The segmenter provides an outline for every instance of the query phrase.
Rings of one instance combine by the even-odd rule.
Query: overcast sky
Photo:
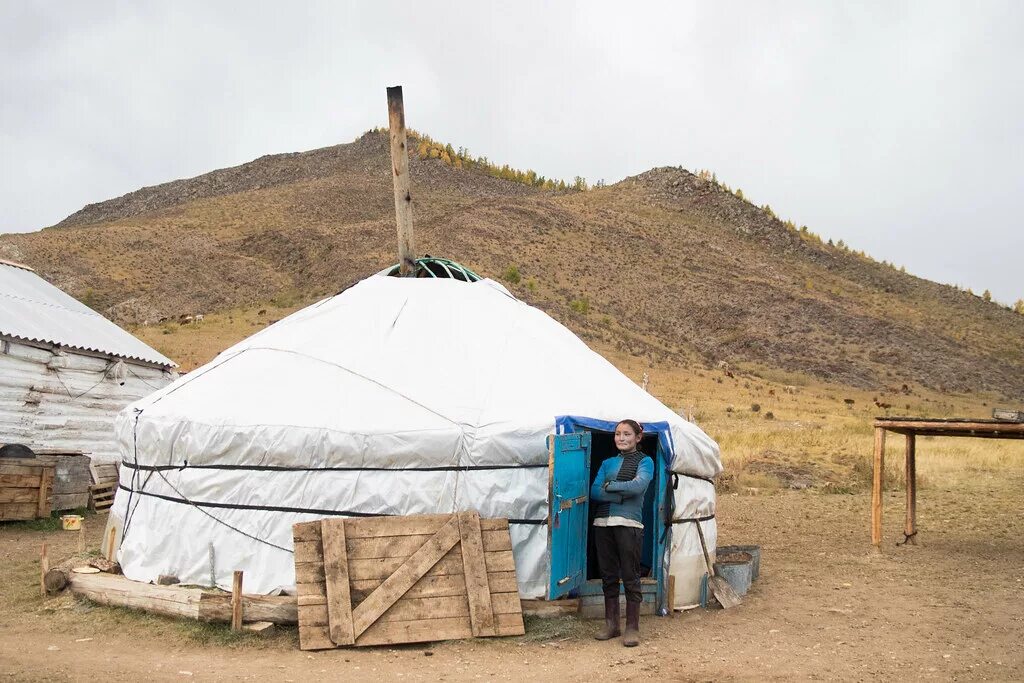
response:
[[[85,206],[139,188],[244,162],[267,153],[291,152],[351,141],[368,128],[386,125],[386,85],[404,85],[407,125],[491,159],[566,180],[578,175],[611,183],[661,164],[713,170],[726,183],[800,225],[933,280],[991,292],[1003,304],[1024,297],[1024,279],[1019,268],[1024,240],[1018,204],[1024,196],[1024,5],[1018,2],[736,3],[381,2],[32,2],[0,0],[0,233],[37,230]]]

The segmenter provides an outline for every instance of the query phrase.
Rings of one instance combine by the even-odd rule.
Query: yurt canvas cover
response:
[[[114,515],[123,530],[118,558],[127,577],[145,582],[170,573],[185,583],[230,587],[233,569],[245,570],[246,591],[267,592],[294,587],[291,525],[331,515],[397,515],[478,509],[483,517],[509,517],[521,596],[544,597],[548,583],[548,435],[592,422],[611,423],[627,416],[658,427],[670,456],[667,466],[683,476],[675,492],[675,518],[704,518],[709,542],[714,544],[714,478],[721,470],[716,443],[648,394],[555,320],[517,299],[497,283],[373,276],[336,295],[295,313],[229,349],[204,366],[122,411],[116,424],[124,462]],[[691,524],[673,526],[672,571],[701,557],[695,533],[684,533]],[[696,591],[697,572],[686,581]]]

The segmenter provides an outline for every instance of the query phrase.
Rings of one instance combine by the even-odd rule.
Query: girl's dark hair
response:
[[[632,419],[623,419],[618,422],[617,425],[625,424],[629,425],[634,432],[637,436],[641,436],[643,433],[643,429],[642,425],[638,422]]]

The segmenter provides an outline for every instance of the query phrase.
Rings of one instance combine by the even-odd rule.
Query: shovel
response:
[[[711,590],[715,598],[724,609],[728,609],[741,604],[742,600],[740,597],[724,578],[715,575],[714,569],[710,560],[700,521],[696,522],[703,553],[709,573],[708,582],[708,586]]]

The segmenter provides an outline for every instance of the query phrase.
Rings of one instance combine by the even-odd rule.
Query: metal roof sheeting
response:
[[[31,341],[42,342],[130,359],[135,359],[174,368],[175,363],[118,326],[51,284],[29,269],[5,262],[0,262],[0,334]]]

